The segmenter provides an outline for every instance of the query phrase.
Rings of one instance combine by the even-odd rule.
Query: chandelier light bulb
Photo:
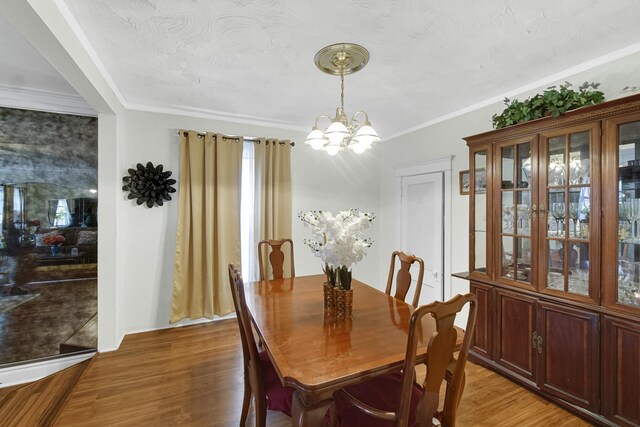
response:
[[[313,150],[320,150],[323,148],[327,141],[327,140],[323,138],[321,139],[317,139],[313,140],[310,144]]]
[[[329,145],[325,147],[325,149],[330,156],[335,156],[340,150],[340,146],[338,145]]]
[[[371,147],[374,142],[378,142],[380,139],[377,133],[373,127],[366,121],[365,124],[359,128],[353,140],[356,144],[364,144],[365,150]]]
[[[315,126],[307,137],[305,143],[310,145],[314,150],[321,150],[327,141],[325,138],[324,133]]]
[[[364,143],[360,142],[352,142],[348,147],[353,150],[356,154],[361,154],[365,152],[368,147]]]
[[[341,122],[335,119],[327,129],[325,135],[329,140],[331,145],[337,145],[339,146],[343,139],[349,137],[350,133],[346,126]]]

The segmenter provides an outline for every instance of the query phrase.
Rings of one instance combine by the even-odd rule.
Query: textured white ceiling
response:
[[[26,87],[32,89],[69,95],[78,95],[75,91],[63,77],[59,75],[47,61],[40,55],[0,13],[0,86],[22,88]]]
[[[502,0],[486,1],[332,0],[318,1],[282,0],[63,0],[128,106],[181,109],[310,128],[317,114],[333,114],[339,103],[339,79],[317,71],[312,59],[319,49],[332,43],[351,42],[365,46],[372,55],[364,71],[346,77],[345,106],[348,114],[364,108],[383,138],[615,51],[639,42],[640,3],[636,0],[597,1],[593,0]],[[638,86],[640,81],[625,83]]]

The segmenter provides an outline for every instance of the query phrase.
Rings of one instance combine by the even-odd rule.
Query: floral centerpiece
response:
[[[54,235],[46,235],[43,239],[43,243],[51,246],[51,256],[57,256],[60,251],[60,245],[67,239],[62,235],[56,234]]]
[[[370,228],[371,223],[375,217],[372,213],[361,212],[357,209],[344,210],[335,215],[328,211],[319,211],[301,212],[297,215],[307,227],[311,228],[313,235],[313,239],[305,239],[304,243],[310,247],[315,256],[320,257],[324,262],[323,269],[327,278],[327,285],[343,290],[351,290],[351,266],[361,261],[366,253],[366,249],[373,245],[371,239],[360,237],[364,231]]]
[[[61,244],[66,240],[64,236],[62,235],[48,235],[43,238],[43,242],[47,245],[49,245],[56,246]]]

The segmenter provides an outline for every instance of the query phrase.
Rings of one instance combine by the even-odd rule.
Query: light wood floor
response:
[[[242,357],[237,324],[233,319],[208,324],[163,330],[127,336],[118,351],[99,355],[80,380],[58,420],[56,426],[238,426],[242,400]],[[467,384],[459,411],[459,426],[585,426],[589,424],[494,373],[473,364],[467,364]],[[269,412],[267,426],[290,426],[290,419],[282,414]],[[251,417],[248,427],[254,422]]]

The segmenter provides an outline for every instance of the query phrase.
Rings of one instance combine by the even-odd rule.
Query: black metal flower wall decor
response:
[[[169,179],[172,173],[171,171],[163,171],[163,164],[158,164],[155,168],[152,162],[148,162],[145,167],[141,162],[136,165],[136,169],[132,168],[128,169],[129,176],[123,176],[124,187],[122,187],[123,191],[129,192],[128,199],[136,199],[137,206],[146,203],[147,208],[151,208],[155,205],[162,206],[164,202],[172,199],[170,194],[177,191],[171,186],[176,183],[176,179]]]

